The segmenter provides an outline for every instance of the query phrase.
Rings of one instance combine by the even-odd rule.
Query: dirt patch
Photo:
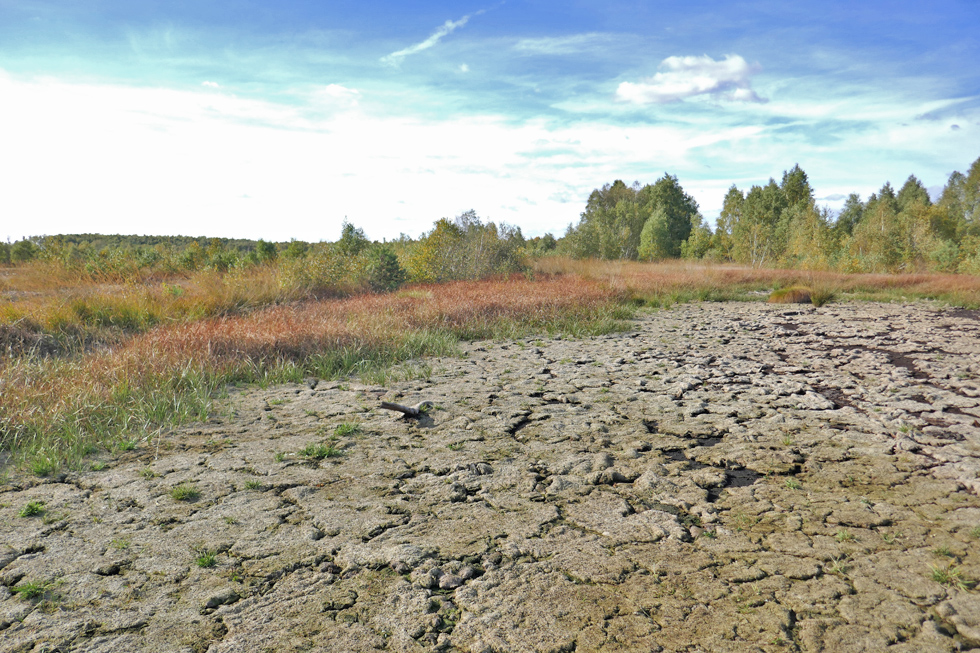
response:
[[[729,303],[688,305],[641,315],[633,333],[578,340],[541,337],[519,341],[470,343],[463,358],[432,360],[432,376],[379,387],[321,381],[266,389],[230,389],[208,421],[142,444],[123,458],[95,460],[98,470],[42,480],[11,473],[0,493],[0,639],[5,650],[140,651],[545,651],[956,651],[975,645],[980,620],[973,582],[980,579],[980,429],[977,425],[980,325],[972,316],[936,312],[928,305],[845,304],[795,311],[792,325],[778,305]],[[435,408],[417,420],[380,410],[380,399],[408,405],[431,400]]]

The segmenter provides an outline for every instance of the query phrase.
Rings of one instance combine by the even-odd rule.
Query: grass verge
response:
[[[456,354],[459,339],[519,337],[539,333],[560,333],[572,336],[607,333],[621,328],[632,312],[620,293],[610,291],[604,284],[577,278],[534,281],[515,279],[452,283],[388,295],[366,295],[344,299],[316,300],[268,307],[247,313],[163,325],[129,335],[113,346],[58,357],[34,352],[0,359],[0,387],[5,391],[0,408],[0,450],[8,451],[17,466],[42,477],[66,468],[79,468],[86,457],[101,451],[129,450],[181,423],[208,419],[213,400],[227,384],[246,383],[264,386],[310,378],[334,379],[355,375],[382,383],[426,357]]]

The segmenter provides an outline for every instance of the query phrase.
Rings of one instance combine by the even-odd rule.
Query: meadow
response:
[[[972,308],[980,307],[980,277],[930,274],[877,275],[770,269],[685,262],[643,263],[542,257],[524,273],[479,280],[407,285],[387,294],[362,290],[337,292],[293,282],[285,265],[274,262],[221,272],[213,270],[106,278],[66,273],[41,261],[0,269],[0,464],[42,476],[91,466],[94,455],[144,446],[177,424],[209,418],[214,401],[231,384],[269,384],[356,376],[381,385],[391,378],[427,374],[426,357],[455,354],[459,340],[516,338],[545,333],[578,337],[617,331],[641,307],[665,308],[690,301],[764,301],[776,289],[804,285],[822,302],[856,300],[893,301],[935,300],[943,304]]]

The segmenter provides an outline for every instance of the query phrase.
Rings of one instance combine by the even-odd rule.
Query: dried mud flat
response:
[[[325,382],[261,389],[231,390],[210,422],[178,431],[109,462],[106,469],[43,480],[12,475],[0,493],[0,649],[7,651],[467,651],[957,651],[980,647],[980,528],[980,323],[977,313],[921,305],[845,304],[820,308],[728,303],[692,305],[643,314],[629,333],[579,340],[546,338],[464,344],[465,357],[431,361],[432,377],[378,388]],[[378,409],[380,398],[407,404],[430,400],[437,408],[417,421]],[[175,486],[199,491],[180,501]],[[21,516],[32,501],[42,514]],[[37,592],[13,591],[32,582]]]

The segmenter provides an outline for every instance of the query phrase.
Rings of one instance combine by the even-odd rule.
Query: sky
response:
[[[562,232],[578,219],[592,190],[617,179],[649,183],[673,174],[712,223],[732,183],[745,191],[798,164],[807,172],[819,204],[835,210],[851,191],[866,197],[888,181],[897,188],[913,173],[936,195],[954,170],[965,171],[980,153],[980,1],[964,0],[852,2],[568,0],[437,1],[308,0],[0,0],[0,240],[64,233],[178,235],[308,241],[337,240],[345,219],[376,240],[422,235],[439,219],[474,210],[483,219],[519,226],[527,237]]]

